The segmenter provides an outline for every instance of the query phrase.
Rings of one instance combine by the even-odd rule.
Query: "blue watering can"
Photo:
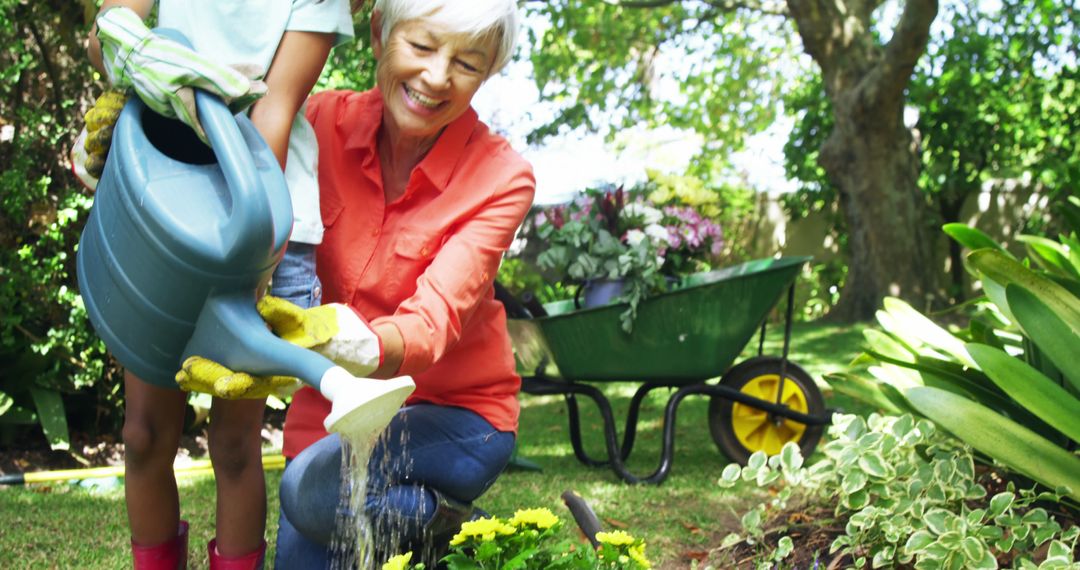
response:
[[[196,89],[196,107],[211,147],[204,145],[186,124],[157,115],[136,97],[129,98],[114,128],[112,145],[78,249],[77,268],[80,292],[94,329],[118,361],[138,377],[157,386],[176,388],[174,377],[185,357],[198,355],[255,375],[292,375],[320,390],[334,405],[326,421],[327,429],[379,432],[415,386],[408,377],[389,380],[357,379],[318,353],[293,345],[271,334],[255,308],[258,291],[264,289],[285,249],[294,219],[284,176],[274,155],[246,115],[234,115],[218,97]],[[176,31],[156,30],[188,44]]]

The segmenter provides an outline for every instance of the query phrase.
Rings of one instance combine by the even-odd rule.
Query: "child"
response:
[[[255,63],[265,74],[266,93],[251,109],[250,118],[283,167],[293,203],[294,226],[284,258],[274,274],[271,293],[306,307],[318,304],[321,292],[314,269],[314,248],[322,239],[315,160],[317,155],[314,133],[303,116],[302,105],[318,77],[333,46],[353,36],[348,0],[159,0],[158,26],[177,29],[192,43],[195,53],[180,49],[146,29],[142,20],[149,16],[155,0],[105,0],[91,33],[88,53],[93,64],[108,75],[115,87],[131,87],[151,108],[180,118],[202,134],[190,95],[181,88],[191,84],[213,91],[235,107],[261,95],[260,87],[226,65]],[[183,424],[186,393],[158,387],[125,372],[125,488],[135,568],[185,568],[188,523],[181,520],[173,463]],[[217,483],[216,538],[208,545],[210,568],[262,568],[265,546],[263,538],[266,515],[265,483],[261,463],[261,428],[266,396],[236,400],[214,399],[209,430],[209,446]],[[156,49],[154,55],[178,53],[175,68],[186,71],[163,87],[155,71],[139,67],[138,50]]]

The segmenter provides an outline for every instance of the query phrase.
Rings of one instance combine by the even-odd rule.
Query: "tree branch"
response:
[[[835,23],[840,21],[842,16],[838,11],[838,3],[819,0],[788,0],[787,5],[799,36],[803,40],[804,49],[824,70],[835,48],[832,44],[835,42],[834,33],[836,27]]]
[[[878,93],[890,93],[899,96],[910,81],[916,64],[925,51],[928,43],[930,27],[938,12],[938,0],[907,0],[900,20],[893,32],[892,38],[885,47],[882,61],[877,67],[880,73],[875,73],[875,85],[871,88]]]
[[[54,108],[58,110],[62,108],[62,98],[60,92],[60,87],[58,78],[49,47],[47,43],[31,18],[27,18],[26,23],[28,29],[40,53],[45,73],[49,82],[49,86],[52,96]]]

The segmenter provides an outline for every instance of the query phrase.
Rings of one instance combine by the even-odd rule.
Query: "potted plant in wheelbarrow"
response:
[[[576,286],[575,307],[590,308],[614,302],[626,303],[627,307],[620,315],[622,330],[631,332],[640,301],[654,294],[668,290],[684,275],[710,268],[710,262],[718,257],[723,245],[722,231],[717,223],[687,205],[658,207],[649,201],[641,188],[627,190],[621,187],[587,189],[576,201],[542,211],[536,218],[536,236],[548,246],[538,257],[538,265],[564,284]]]

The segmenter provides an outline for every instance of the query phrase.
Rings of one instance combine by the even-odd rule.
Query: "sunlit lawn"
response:
[[[622,528],[647,540],[649,557],[661,568],[687,568],[690,556],[716,546],[726,533],[736,528],[743,504],[758,498],[727,495],[714,484],[726,461],[712,441],[707,424],[708,399],[690,396],[680,407],[677,419],[676,448],[671,476],[661,486],[632,486],[622,483],[610,469],[585,467],[574,458],[568,435],[566,405],[560,396],[524,396],[518,448],[522,456],[542,466],[542,471],[511,470],[504,474],[478,504],[494,515],[509,516],[518,508],[549,507],[564,519],[566,536],[573,536],[575,526],[560,499],[561,492],[572,488],[589,501],[607,529]],[[68,484],[49,488],[0,490],[0,568],[124,568],[129,564],[127,527],[121,487],[96,492]],[[827,372],[841,370],[860,351],[862,326],[796,324],[790,356],[816,378]],[[187,480],[181,490],[184,516],[192,522],[191,568],[206,568],[205,544],[212,534],[214,495],[213,480],[205,477]],[[647,475],[655,471],[659,457],[662,415],[668,393],[657,389],[642,408],[637,443],[627,466],[634,474]],[[602,455],[601,422],[590,401],[581,399],[584,446],[594,458]],[[623,417],[636,384],[614,383],[603,386],[614,407],[621,434]],[[267,541],[272,545],[276,527],[276,487],[281,473],[269,473],[268,486],[271,490]],[[766,341],[766,353],[779,354],[782,328],[774,327]],[[856,405],[826,392],[828,406],[857,411]],[[756,349],[756,338],[743,356],[751,356]]]

